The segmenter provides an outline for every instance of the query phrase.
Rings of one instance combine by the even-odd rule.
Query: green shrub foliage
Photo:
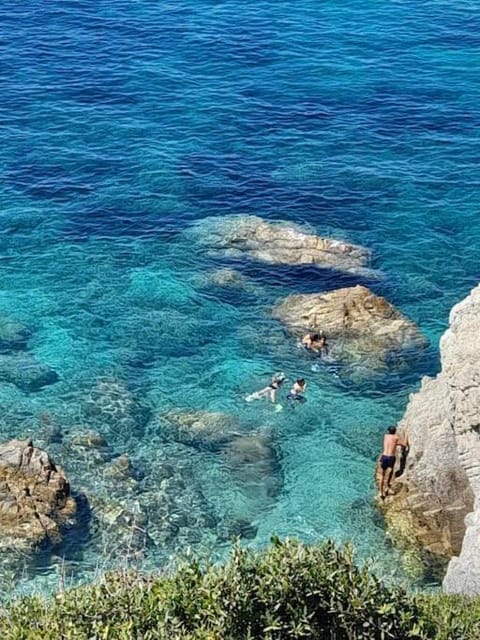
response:
[[[351,547],[340,548],[329,541],[320,546],[306,546],[294,541],[281,542],[275,538],[269,550],[255,553],[235,546],[229,561],[224,566],[202,565],[195,561],[181,566],[171,575],[155,578],[146,577],[134,572],[124,572],[106,575],[99,584],[64,591],[48,599],[37,596],[16,600],[7,605],[0,615],[0,639],[7,640],[251,640],[257,639],[274,640],[306,639],[331,640],[407,640],[411,639],[458,640],[480,640],[480,600],[441,595],[412,595],[399,588],[387,587],[366,569],[355,567]]]

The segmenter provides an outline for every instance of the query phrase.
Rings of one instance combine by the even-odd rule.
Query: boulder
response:
[[[48,542],[56,544],[62,541],[62,527],[73,524],[76,511],[76,504],[70,493],[70,486],[63,469],[52,461],[47,453],[33,446],[31,441],[13,440],[0,446],[0,548],[4,550],[32,549],[42,543]]]
[[[46,386],[54,383],[58,381],[59,377],[57,373],[47,365],[40,363],[30,355],[26,353],[11,355],[0,354],[0,381],[11,383],[15,385],[20,389],[27,392],[32,392],[37,391]]]
[[[436,379],[424,378],[419,392],[411,395],[406,412],[399,424],[399,433],[409,439],[409,451],[403,469],[399,469],[390,492],[381,507],[390,531],[406,531],[408,540],[439,557],[452,558],[443,583],[446,591],[480,595],[480,345],[478,338],[480,331],[480,287],[476,287],[466,300],[452,309],[449,328],[442,338],[440,344],[442,368]]]
[[[273,316],[282,321],[299,341],[308,332],[324,333],[329,341],[330,355],[333,359],[348,362],[358,362],[364,365],[376,366],[391,359],[391,355],[415,350],[426,347],[428,343],[415,324],[401,313],[383,297],[377,296],[365,286],[358,286],[339,289],[327,293],[290,295],[275,306],[273,310]]]
[[[276,265],[311,265],[325,269],[332,269],[355,274],[372,274],[367,268],[370,256],[369,251],[363,247],[337,240],[316,235],[295,224],[284,222],[270,222],[256,216],[241,215],[216,218],[206,218],[198,223],[189,231],[193,238],[210,249],[213,254],[230,258],[245,258]]]

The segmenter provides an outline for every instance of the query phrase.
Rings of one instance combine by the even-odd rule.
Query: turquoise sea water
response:
[[[46,447],[65,468],[77,494],[110,496],[102,464],[87,466],[66,443],[77,431],[94,428],[108,439],[107,463],[125,451],[131,458],[136,485],[118,489],[117,504],[141,505],[143,530],[156,531],[161,517],[177,522],[167,537],[147,538],[146,551],[134,559],[149,568],[163,566],[172,554],[193,550],[218,557],[228,549],[230,533],[242,534],[245,544],[263,546],[272,534],[293,535],[310,542],[329,537],[354,541],[362,558],[373,556],[384,574],[397,573],[402,562],[386,542],[381,521],[373,507],[373,468],[386,425],[399,419],[421,376],[439,371],[438,340],[447,325],[449,309],[480,280],[478,49],[480,44],[480,13],[476,2],[256,1],[32,1],[3,3],[0,27],[1,97],[0,313],[25,324],[31,332],[27,353],[57,372],[59,381],[32,392],[9,382],[0,382],[1,438],[32,436],[42,441],[45,425],[55,424],[62,434]],[[317,372],[268,313],[275,301],[289,293],[322,291],[359,283],[366,284],[412,318],[431,341],[431,348],[410,371],[359,387],[348,383],[327,367]],[[206,216],[249,214],[308,225],[317,232],[366,246],[381,277],[373,281],[306,268],[286,268],[210,257],[188,234],[189,227]],[[69,544],[14,572],[14,583],[27,588],[54,584],[63,561],[72,580],[89,577],[99,567],[116,566],[129,556],[130,547],[116,544],[116,523],[106,538],[94,509],[85,507]],[[263,450],[249,458],[227,449],[186,444],[171,436],[161,417],[167,412],[194,410],[227,413],[241,434],[257,438]],[[245,395],[267,384],[273,371],[309,379],[308,403],[293,412],[274,412],[267,403],[244,403]],[[130,402],[123,428],[92,405],[105,385],[117,385]],[[171,465],[168,507],[155,501],[165,486],[152,455]],[[234,267],[243,279],[235,287],[214,284],[212,271]]]

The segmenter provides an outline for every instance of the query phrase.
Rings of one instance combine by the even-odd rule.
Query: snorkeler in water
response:
[[[307,388],[307,384],[304,378],[301,378],[296,380],[287,396],[287,400],[291,408],[295,408],[296,403],[303,403],[307,400],[304,395]]]
[[[329,351],[327,340],[325,335],[316,333],[307,333],[303,338],[301,342],[302,346],[306,349],[314,352],[320,356],[324,355],[328,355]]]
[[[276,394],[278,390],[286,380],[284,373],[280,373],[273,376],[271,381],[269,385],[258,391],[247,396],[246,396],[245,400],[248,402],[263,398],[268,397],[273,404],[276,400]]]

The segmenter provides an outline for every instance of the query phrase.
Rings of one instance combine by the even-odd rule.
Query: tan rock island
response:
[[[403,531],[413,543],[440,557],[451,558],[443,584],[445,591],[480,595],[480,321],[480,285],[462,302],[453,308],[450,315],[450,326],[441,339],[441,371],[434,379],[424,378],[419,392],[411,396],[405,415],[398,425],[400,435],[408,437],[409,449],[404,471],[394,482],[382,508],[393,537]]]
[[[47,453],[33,446],[31,441],[12,440],[0,446],[0,550],[29,550],[44,542],[59,543],[62,539],[62,529],[64,525],[72,524],[76,511],[76,504],[70,493],[70,486],[62,468],[54,464]]]
[[[427,341],[416,325],[384,298],[376,295],[365,286],[358,286],[339,289],[325,293],[290,295],[276,305],[272,312],[274,317],[282,321],[296,338],[300,340],[307,331],[323,333],[328,337],[331,347],[331,355],[337,360],[347,361],[351,363],[360,362],[364,365],[368,361],[372,366],[379,365],[386,360],[389,354],[422,348],[427,345]]]

